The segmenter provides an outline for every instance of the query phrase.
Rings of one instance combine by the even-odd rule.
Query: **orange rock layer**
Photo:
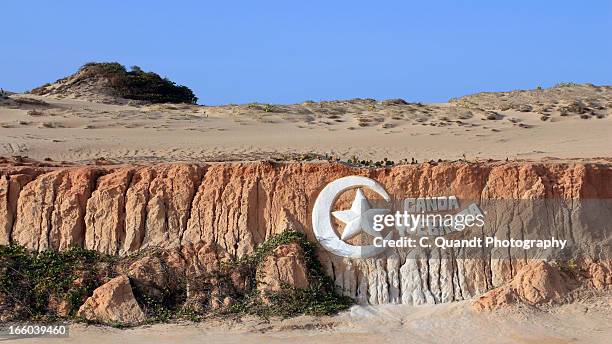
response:
[[[290,228],[304,232],[315,242],[310,219],[315,198],[326,184],[342,176],[361,175],[378,180],[393,197],[452,195],[465,199],[612,199],[612,164],[523,163],[450,163],[406,165],[383,169],[356,168],[334,163],[254,163],[185,164],[166,164],[150,166],[104,166],[58,167],[0,166],[0,244],[18,243],[34,250],[62,250],[74,245],[114,255],[125,255],[150,246],[170,247],[200,242],[213,245],[220,256],[241,257],[250,253],[269,237]],[[357,260],[345,259],[320,250],[321,262],[342,292],[362,302],[376,303],[435,303],[472,298],[511,280],[526,262],[525,257],[506,251],[480,259],[462,259],[458,251],[453,254],[439,250],[404,252],[391,251],[380,257]],[[569,212],[560,231],[546,224],[519,229],[523,231],[546,230],[559,237],[571,237],[582,246],[582,252],[592,256],[609,242],[609,228],[589,228],[578,230],[583,219],[575,217]],[[509,222],[513,221],[512,214],[507,214]]]

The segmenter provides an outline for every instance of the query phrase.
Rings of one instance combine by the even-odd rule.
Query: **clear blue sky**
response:
[[[138,65],[192,88],[203,104],[260,102],[289,103],[307,100],[342,99],[358,97],[382,99],[399,97],[412,101],[433,102],[480,91],[494,91],[552,85],[562,81],[589,82],[597,84],[612,84],[612,1],[431,1],[292,1],[96,1],[3,1],[0,7],[0,86],[10,90],[23,91],[70,74],[87,61],[117,61],[127,66]]]

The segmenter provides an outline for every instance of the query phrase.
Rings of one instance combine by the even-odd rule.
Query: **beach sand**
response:
[[[244,318],[237,321],[208,321],[197,323],[158,324],[125,329],[79,324],[71,324],[69,338],[45,339],[20,339],[18,343],[89,343],[93,344],[114,343],[213,343],[217,344],[242,343],[246,344],[257,343],[362,343],[462,343],[466,342],[483,343],[608,343],[612,332],[612,316],[609,311],[612,301],[609,296],[560,306],[547,311],[524,308],[512,308],[490,313],[476,313],[470,309],[469,301],[429,306],[403,306],[399,305],[373,306],[354,306],[351,310],[332,317],[312,317],[304,316],[290,319],[265,321],[260,319]]]

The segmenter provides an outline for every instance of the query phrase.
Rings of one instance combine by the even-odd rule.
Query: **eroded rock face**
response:
[[[586,268],[586,277],[590,287],[600,291],[605,290],[611,287],[612,285],[611,261],[597,262],[589,261],[585,262]]]
[[[136,290],[158,301],[172,299],[172,303],[181,303],[183,308],[202,313],[208,309],[216,309],[232,303],[231,295],[238,293],[244,294],[250,291],[251,285],[248,281],[248,271],[227,268],[223,263],[230,263],[229,256],[217,250],[211,245],[200,241],[165,249],[149,249],[134,261],[119,270],[129,276]]]
[[[123,275],[115,278],[94,290],[94,292],[79,309],[77,315],[92,321],[96,321],[105,323],[137,324],[146,321],[146,316],[138,304],[132,291],[129,278]]]
[[[146,256],[131,264],[128,269],[128,275],[137,285],[141,289],[148,295],[155,297],[161,297],[164,288],[171,287],[173,283],[172,276],[169,272],[165,263],[157,256]]]
[[[506,285],[489,292],[477,299],[473,304],[473,308],[478,311],[485,310],[490,310],[504,307],[517,302],[521,302],[530,305],[538,305],[549,302],[559,302],[565,297],[570,290],[569,282],[567,278],[562,277],[559,269],[543,261],[533,261],[524,266],[510,282]]]
[[[503,308],[519,303],[534,306],[563,303],[571,298],[572,291],[579,288],[589,288],[599,291],[608,290],[612,285],[612,276],[609,270],[609,262],[596,262],[585,260],[568,267],[553,266],[545,261],[530,261],[506,284],[490,291],[481,296],[472,303],[472,308],[477,311],[492,310]]]
[[[259,291],[267,291],[276,292],[280,291],[285,287],[300,289],[305,289],[310,286],[306,269],[306,265],[303,251],[297,242],[289,244],[282,245],[273,250],[264,260],[257,269],[257,287]]]
[[[16,217],[11,234],[12,241],[34,250],[62,250],[73,246],[82,247],[85,239],[85,225],[86,203],[90,196],[100,171],[94,168],[80,168],[76,169],[62,169],[42,175],[24,186],[19,194]]]
[[[519,298],[530,304],[538,304],[553,300],[559,300],[565,296],[569,289],[560,272],[558,269],[543,261],[538,261],[530,263],[519,272],[512,280],[510,286]]]
[[[318,194],[327,183],[344,176],[359,175],[375,179],[395,198],[446,195],[455,195],[459,198],[486,201],[504,199],[556,199],[564,201],[559,216],[542,219],[533,215],[537,209],[524,209],[517,205],[495,214],[495,225],[487,230],[498,236],[552,236],[573,241],[570,250],[597,261],[605,260],[601,252],[610,248],[610,229],[595,226],[571,204],[574,200],[593,199],[612,199],[612,166],[608,164],[554,163],[452,163],[405,165],[382,169],[355,168],[334,163],[224,163],[207,165],[173,164],[138,166],[53,167],[32,169],[0,168],[0,243],[14,242],[35,250],[62,250],[72,246],[79,246],[114,255],[125,255],[151,247],[176,248],[171,258],[164,260],[197,273],[204,273],[224,260],[240,258],[253,252],[257,246],[273,235],[288,229],[304,232],[315,243],[311,222],[312,208]],[[413,304],[438,303],[473,298],[510,281],[529,261],[521,251],[499,249],[473,259],[475,253],[468,250],[422,250],[409,252],[390,250],[375,258],[347,260],[320,249],[320,261],[341,292],[363,303],[396,303]],[[609,266],[593,267],[594,285],[604,285],[610,278]],[[350,196],[338,198],[338,206],[350,206]],[[598,216],[612,219],[612,210],[604,210]],[[292,264],[291,258],[280,265]]]
[[[0,245],[8,245],[12,236],[12,231],[17,212],[17,202],[21,191],[23,187],[32,180],[32,176],[25,174],[16,174],[12,175],[8,175],[0,176]]]

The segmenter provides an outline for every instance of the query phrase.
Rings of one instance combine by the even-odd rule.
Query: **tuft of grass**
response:
[[[580,84],[573,82],[559,82],[561,83],[557,83],[554,87],[556,88],[567,87],[577,86]]]
[[[256,110],[268,113],[278,112],[278,110],[274,105],[268,104],[251,103],[247,105],[247,108],[250,109]]]

